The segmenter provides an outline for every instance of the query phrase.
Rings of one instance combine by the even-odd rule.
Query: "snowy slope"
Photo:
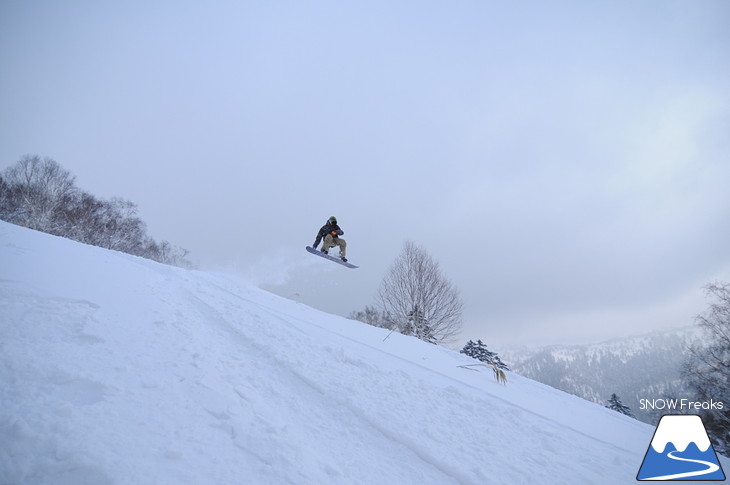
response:
[[[0,484],[399,484],[632,484],[654,431],[652,427],[511,373],[508,386],[497,384],[488,370],[476,372],[458,366],[475,362],[459,354],[396,334],[384,341],[386,331],[327,314],[257,289],[236,277],[184,270],[50,236],[0,222]]]

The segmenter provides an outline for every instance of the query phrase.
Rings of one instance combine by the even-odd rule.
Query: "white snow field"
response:
[[[470,370],[459,366],[477,362],[455,352],[394,333],[386,339],[387,331],[328,314],[258,289],[236,276],[185,270],[59,238],[0,222],[0,485],[211,484],[373,484],[633,484],[655,428],[509,372],[507,386],[497,383],[489,369]],[[336,270],[326,275],[336,280]]]

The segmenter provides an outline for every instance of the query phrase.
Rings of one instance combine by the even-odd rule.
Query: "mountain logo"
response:
[[[678,480],[722,481],[726,478],[700,416],[696,415],[665,415],[660,419],[636,478],[640,481],[649,480],[657,481]]]

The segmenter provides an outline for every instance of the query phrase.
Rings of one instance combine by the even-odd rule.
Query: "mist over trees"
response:
[[[436,344],[450,343],[458,334],[462,325],[462,312],[463,304],[458,291],[453,284],[442,275],[438,263],[422,248],[408,241],[382,281],[377,294],[376,307],[366,306],[365,311],[353,312],[350,317],[378,327],[386,328]]]
[[[119,198],[102,200],[78,188],[75,183],[75,177],[54,160],[33,155],[26,155],[0,175],[0,219],[11,223],[96,246],[119,251],[172,265],[190,267],[191,263],[186,259],[187,251],[172,245],[166,241],[157,242],[147,234],[146,224],[137,216],[137,206],[132,202]]]
[[[716,451],[730,457],[730,283],[717,282],[706,286],[705,290],[710,300],[708,308],[695,318],[696,326],[655,332],[596,344],[552,346],[510,356],[512,367],[517,373],[594,402],[605,403],[605,395],[613,396],[608,407],[621,412],[622,401],[612,395],[623,396],[633,416],[637,419],[655,425],[661,416],[670,412],[701,415],[706,429]],[[653,400],[695,403],[699,405],[670,408],[664,404],[656,408],[645,403]]]

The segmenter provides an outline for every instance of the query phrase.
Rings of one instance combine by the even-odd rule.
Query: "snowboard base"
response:
[[[309,246],[306,246],[306,250],[311,253],[334,262],[342,265],[349,268],[355,269],[359,267],[350,263],[342,261],[341,259],[337,257],[331,256]]]

